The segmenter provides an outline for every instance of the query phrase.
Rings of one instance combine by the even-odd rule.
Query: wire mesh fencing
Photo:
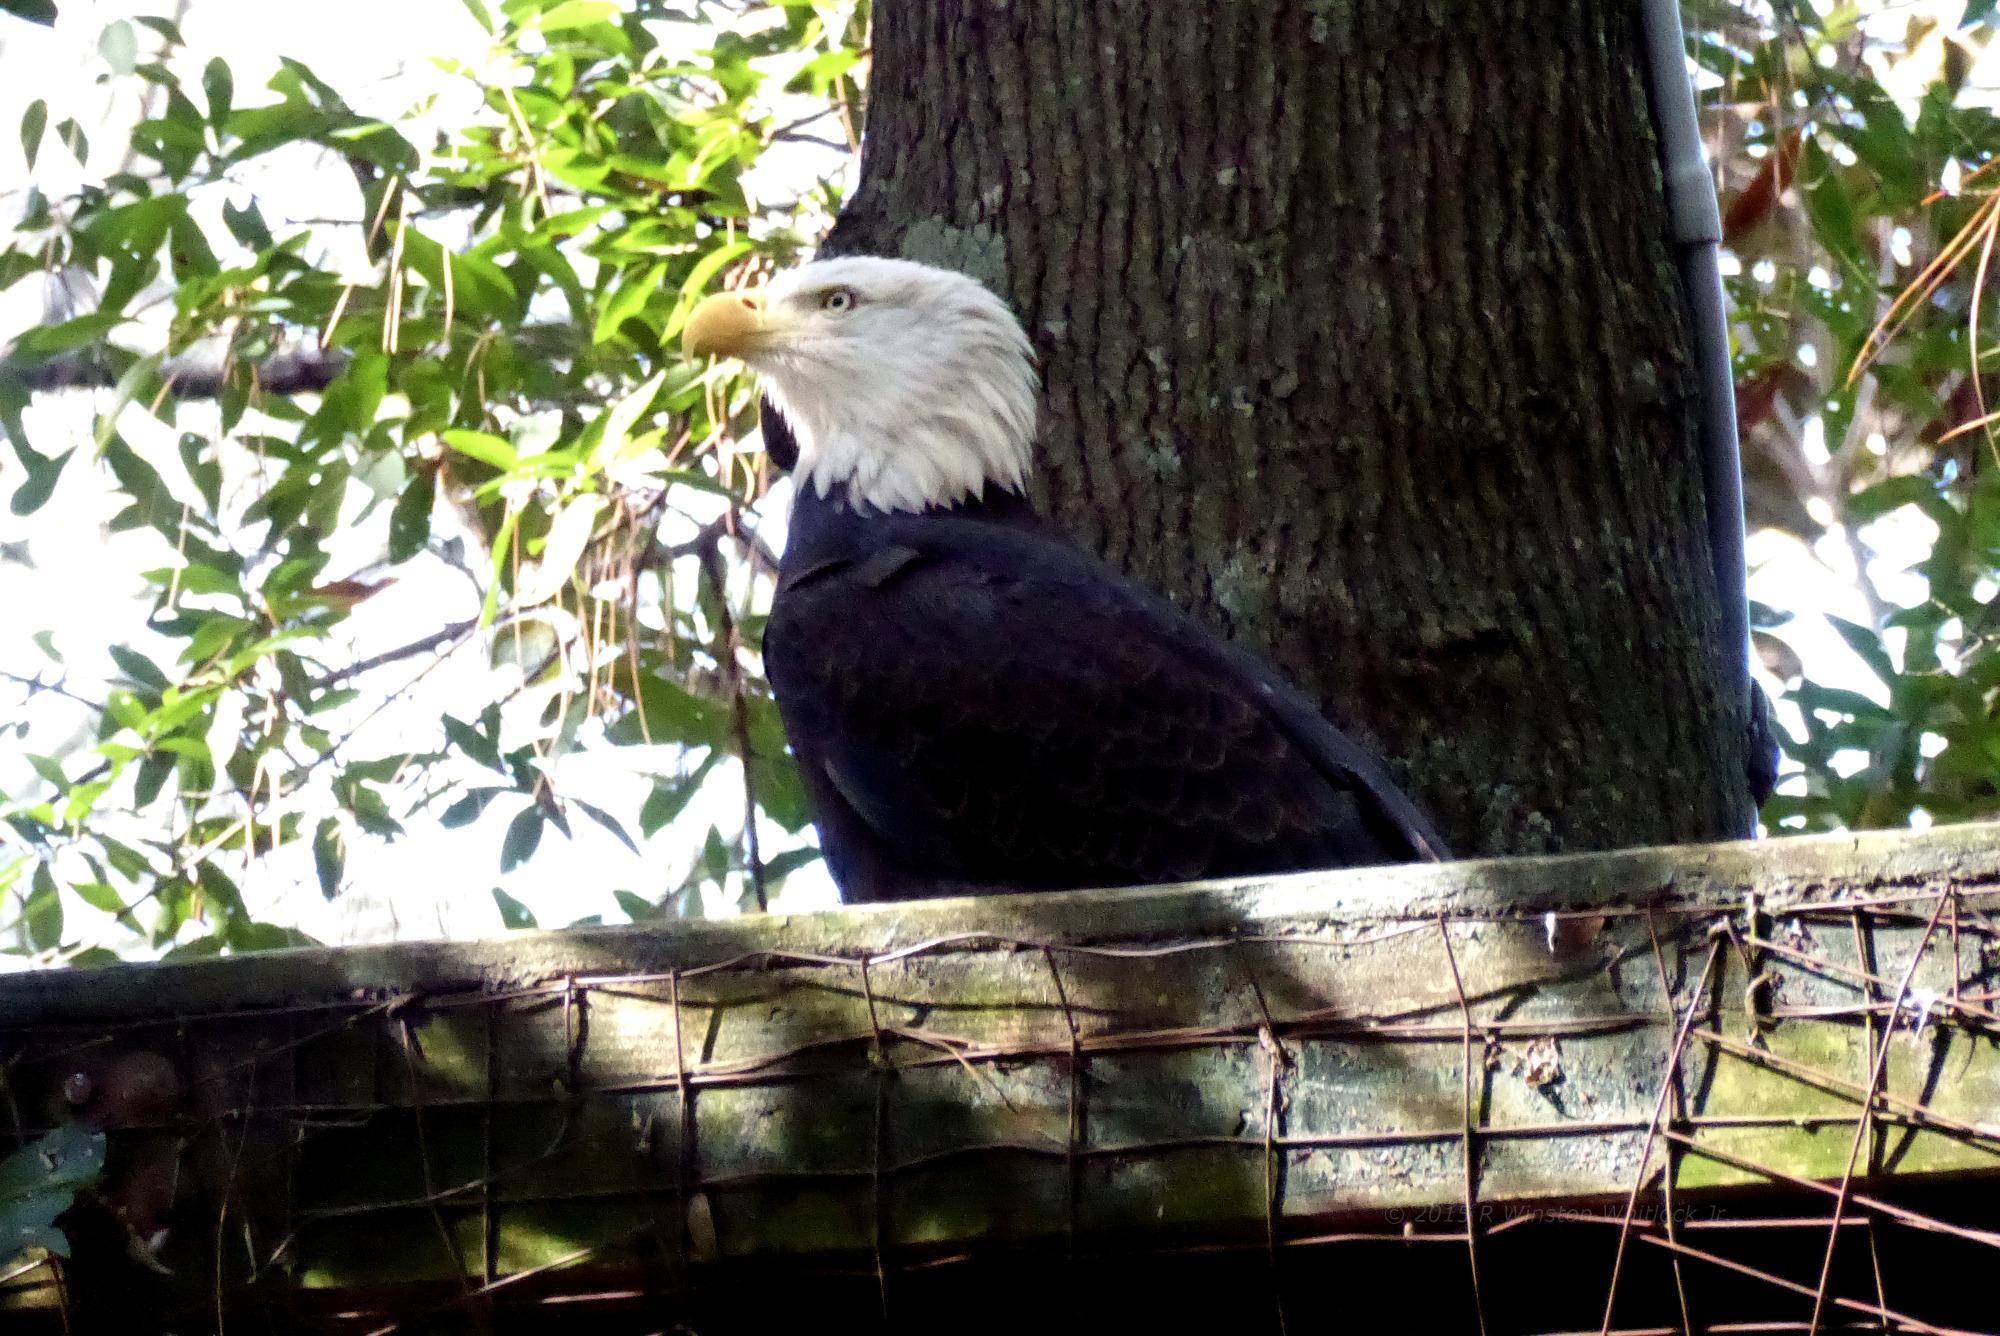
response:
[[[0,1281],[0,1320],[54,1330],[542,1330],[587,1316],[591,1330],[753,1329],[802,1297],[891,1325],[1027,1281],[1126,1305],[1225,1302],[1235,1330],[1315,1330],[1361,1286],[1393,1282],[1403,1312],[1465,1331],[1963,1331],[2000,1329],[1982,1261],[2000,1258],[1991,1172],[2000,1166],[2000,832],[1965,831],[1334,874],[1228,887],[1042,896],[436,946],[302,953],[104,972],[103,982],[0,980],[6,1108],[23,1142],[67,1122],[109,1130],[106,1173],[67,1216],[73,1256],[29,1254]]]

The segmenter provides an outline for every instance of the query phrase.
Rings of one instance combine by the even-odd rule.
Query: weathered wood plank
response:
[[[572,975],[661,972],[763,951],[856,955],[892,951],[950,935],[987,933],[1069,940],[1193,937],[1263,923],[1306,931],[1317,925],[1505,914],[1672,901],[1692,905],[1731,905],[1750,893],[1779,901],[1914,888],[1945,880],[1970,888],[2000,883],[2000,836],[1992,825],[1965,825],[1924,833],[1876,832],[1548,857],[1389,867],[1161,887],[863,906],[803,915],[772,915],[507,935],[473,942],[422,942],[340,949],[308,948],[166,965],[0,976],[0,1026],[67,1018],[106,1020],[157,1015],[166,1000],[189,1015],[338,998],[354,990],[436,990],[472,984],[498,987]]]
[[[131,1200],[147,1172],[173,1171],[166,1246],[171,1300],[207,1312],[218,1273],[228,1294],[355,1293],[464,1275],[475,1286],[557,1265],[573,1272],[682,1276],[738,1258],[841,1260],[889,1269],[983,1247],[1276,1246],[1336,1228],[1394,1234],[1404,1221],[1462,1206],[1622,1200],[1673,1161],[1682,1191],[1849,1175],[1917,1176],[2000,1170],[2000,1068],[1990,994],[2000,960],[2000,826],[1310,875],[1248,882],[979,900],[259,957],[0,979],[6,1085],[30,1130],[74,1113],[123,1129],[112,1202]],[[1856,1147],[1856,1122],[1885,1044],[1874,1127]],[[114,1098],[134,1063],[153,1085],[150,1099]],[[31,1272],[0,1303],[47,1303]],[[217,1261],[215,1219],[242,1231]]]

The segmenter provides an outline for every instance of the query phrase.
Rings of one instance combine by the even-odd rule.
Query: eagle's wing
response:
[[[799,573],[780,593],[766,632],[766,662],[835,873],[850,900],[906,895],[937,884],[1016,889],[1142,883],[1438,856],[1442,849],[1427,823],[1369,756],[1260,666],[1106,568],[1052,538],[978,527],[928,541],[894,542]]]

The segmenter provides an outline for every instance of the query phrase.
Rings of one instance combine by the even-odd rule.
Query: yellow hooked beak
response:
[[[709,355],[740,358],[771,332],[767,319],[765,296],[760,288],[713,294],[700,302],[691,312],[683,331],[683,351],[690,359]]]

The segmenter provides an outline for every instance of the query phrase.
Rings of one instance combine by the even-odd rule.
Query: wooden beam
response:
[[[343,996],[352,991],[433,991],[473,984],[511,986],[599,971],[660,972],[771,950],[851,956],[899,950],[944,937],[985,933],[1016,937],[1027,927],[1054,940],[1196,936],[1261,924],[1301,931],[1319,923],[1401,921],[1439,916],[1535,915],[1551,910],[1664,903],[1729,906],[1755,894],[1769,903],[1866,889],[1901,890],[1949,879],[1969,888],[2000,884],[2000,823],[1946,827],[1919,835],[1889,831],[1543,857],[1397,866],[1156,887],[925,901],[834,910],[557,931],[517,932],[471,942],[416,942],[348,948],[305,948],[176,963],[0,976],[0,1026],[59,1019],[111,1019],[157,1015],[166,1004],[191,1014]]]
[[[1883,1203],[1874,1185],[2000,1170],[2000,1019],[1990,998],[2000,947],[2000,825],[1315,874],[1230,883],[953,901],[138,966],[0,978],[7,1089],[29,1132],[71,1115],[114,1127],[113,1203],[132,1201],[151,1165],[174,1185],[159,1219],[210,1222],[169,1231],[149,1302],[204,1312],[259,1296],[347,1305],[406,1286],[585,1285],[611,1275],[685,1278],[752,1259],[893,1273],[988,1249],[1300,1248],[1330,1233],[1481,1235],[1520,1211],[1577,1210],[1660,1239],[1669,1176],[1680,1208],[1747,1185],[1788,1183],[1815,1200]],[[0,1306],[54,1303],[47,1267],[0,1287]]]

